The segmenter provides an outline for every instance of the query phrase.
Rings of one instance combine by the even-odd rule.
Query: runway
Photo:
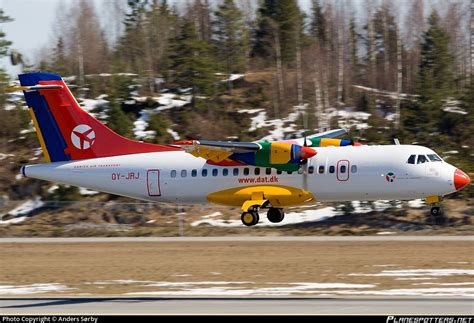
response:
[[[35,244],[52,243],[124,243],[135,242],[139,243],[150,242],[398,242],[420,242],[443,241],[469,241],[474,242],[474,236],[222,236],[218,237],[94,237],[40,238],[0,238],[0,243],[31,243]]]
[[[416,315],[474,315],[474,299],[424,299],[402,298],[359,299],[355,298],[334,299],[318,298],[255,298],[251,299],[227,298],[185,298],[181,299],[173,298],[21,298],[17,299],[0,299],[0,314],[141,314],[280,314],[343,314]]]
[[[0,314],[333,314],[459,314],[474,315],[474,236],[227,236],[223,237],[125,237],[77,238],[0,238],[0,260],[5,265],[0,272]]]

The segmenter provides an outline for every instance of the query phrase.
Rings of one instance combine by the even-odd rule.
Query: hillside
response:
[[[471,187],[444,202],[446,218],[436,219],[429,216],[428,208],[418,201],[407,203],[388,203],[384,201],[373,203],[351,203],[324,205],[317,204],[306,208],[289,208],[286,220],[281,225],[259,224],[257,232],[241,226],[238,209],[211,205],[181,206],[146,203],[83,189],[78,189],[21,177],[18,169],[24,164],[43,162],[41,150],[27,115],[21,93],[13,92],[8,95],[7,102],[0,111],[0,121],[2,129],[0,159],[0,236],[73,236],[168,235],[271,234],[404,234],[469,234],[473,228],[472,218],[474,207]],[[131,138],[164,143],[187,138],[256,140],[262,138],[277,140],[296,134],[302,129],[303,110],[298,106],[288,107],[285,117],[277,118],[273,117],[270,101],[270,71],[231,75],[233,86],[232,94],[225,93],[211,97],[203,97],[193,104],[189,92],[184,89],[163,89],[155,96],[140,96],[136,90],[123,100],[120,107],[128,121]],[[375,127],[371,113],[356,111],[352,106],[327,109],[325,116],[335,126],[351,128],[357,139],[367,144],[391,142],[385,130],[393,122],[393,114],[380,108],[378,122]],[[82,95],[79,101],[83,108],[109,124],[116,124],[108,94]],[[471,151],[469,147],[443,146],[441,150],[434,147],[447,161],[460,160]],[[91,83],[102,82],[116,76],[111,75],[90,76]],[[72,78],[66,78],[76,93],[81,93]],[[133,85],[137,77],[128,75],[124,78]],[[369,138],[381,138],[379,142]],[[224,77],[221,82],[228,83]]]

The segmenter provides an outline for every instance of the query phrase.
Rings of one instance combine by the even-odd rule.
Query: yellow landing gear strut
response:
[[[430,196],[425,199],[427,204],[432,206],[430,212],[430,214],[434,217],[439,217],[442,213],[441,207],[439,205],[441,198],[440,196]]]

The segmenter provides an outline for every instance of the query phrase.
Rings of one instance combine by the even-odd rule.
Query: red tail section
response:
[[[74,160],[142,153],[154,152],[175,151],[180,149],[174,147],[145,143],[128,139],[117,134],[82,109],[62,79],[60,80],[43,80],[38,82],[39,85],[61,85],[62,89],[49,89],[39,90],[39,94],[43,96],[51,114],[64,140],[65,144],[64,155],[69,155],[70,160]]]

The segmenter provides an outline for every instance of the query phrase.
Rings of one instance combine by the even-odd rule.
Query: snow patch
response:
[[[40,197],[35,198],[37,199],[32,200],[28,200],[12,210],[7,213],[10,218],[6,220],[2,220],[4,215],[0,216],[0,225],[7,224],[13,224],[22,222],[27,219],[31,212],[41,207],[45,204]]]
[[[430,297],[449,296],[470,297],[474,297],[474,288],[425,288],[421,289],[401,289],[379,290],[366,291],[354,290],[333,291],[332,293],[344,295],[366,295],[389,296],[419,296]]]
[[[95,195],[100,193],[97,191],[82,187],[79,187],[79,193],[84,196],[90,196]]]
[[[166,132],[172,136],[174,140],[180,140],[181,137],[180,136],[177,132],[169,128],[165,130],[168,131]]]
[[[171,93],[162,93],[160,96],[152,98],[161,105],[154,110],[158,112],[170,109],[183,107],[185,105],[191,103],[192,97],[191,95],[178,95]]]
[[[34,294],[52,292],[61,292],[73,290],[73,289],[61,284],[55,283],[49,284],[43,284],[21,285],[0,285],[0,294],[5,295],[21,295]]]
[[[280,223],[272,223],[264,216],[260,216],[259,226],[280,226],[299,223],[321,221],[334,216],[337,215],[336,210],[332,207],[323,208],[314,210],[306,210],[298,212],[289,212],[285,214],[285,219]],[[220,227],[240,227],[242,224],[240,220],[235,220],[213,219],[209,216],[205,216],[202,220],[195,221],[191,223],[191,226],[198,226],[204,224]],[[213,217],[218,216],[213,213]]]
[[[372,288],[376,285],[368,284],[358,284],[336,283],[291,283],[281,287],[247,288],[241,288],[226,286],[221,286],[205,287],[202,285],[210,285],[204,282],[200,283],[195,283],[204,287],[188,288],[180,290],[143,292],[138,292],[126,293],[126,295],[160,295],[183,296],[205,295],[212,296],[244,296],[261,295],[280,296],[289,295],[297,293],[302,293],[306,294],[311,293],[317,293],[329,288],[334,289],[355,288],[353,289],[364,288]],[[235,282],[221,282],[225,285],[230,284],[235,284]],[[173,286],[179,286],[180,283],[173,283]]]
[[[461,286],[474,285],[474,282],[469,282],[451,283],[442,283],[428,282],[425,282],[421,283],[415,283],[412,285],[429,285],[446,286]]]
[[[239,113],[244,113],[253,114],[264,111],[264,109],[243,109],[236,111]]]
[[[474,275],[474,270],[464,269],[404,269],[400,270],[388,270],[373,274],[369,274],[353,273],[349,274],[349,276],[375,276],[380,277],[384,276],[389,277],[399,277],[422,276],[443,276],[466,275]]]
[[[8,215],[15,216],[21,216],[26,215],[30,213],[34,210],[43,206],[45,204],[44,203],[39,196],[34,200],[29,200],[23,203],[19,206],[12,210],[8,212]]]
[[[16,155],[12,154],[8,154],[0,153],[0,161],[1,161],[9,157],[12,157]]]
[[[411,208],[421,208],[425,206],[425,202],[421,199],[417,199],[409,201],[408,202],[408,206]]]

